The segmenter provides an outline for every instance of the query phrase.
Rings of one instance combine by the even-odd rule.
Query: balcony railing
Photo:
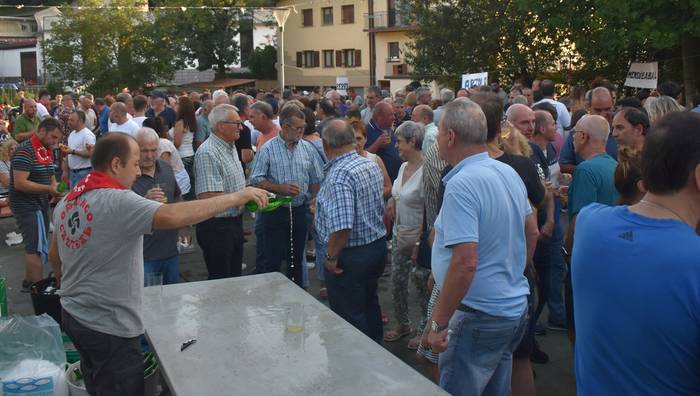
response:
[[[385,29],[408,28],[412,27],[406,15],[397,10],[388,10],[390,11],[376,12],[372,14],[364,14],[364,30]],[[369,25],[373,20],[373,26]]]
[[[412,69],[408,64],[403,61],[399,63],[390,61],[385,64],[385,78],[390,78],[407,77],[411,75]]]

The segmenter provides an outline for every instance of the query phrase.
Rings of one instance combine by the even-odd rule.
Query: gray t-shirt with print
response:
[[[81,324],[93,330],[121,337],[134,337],[143,334],[142,311],[143,273],[143,235],[151,233],[153,218],[161,203],[145,199],[130,190],[98,189],[83,194],[71,202],[61,201],[54,210],[54,223],[63,275],[60,293],[62,307]]]

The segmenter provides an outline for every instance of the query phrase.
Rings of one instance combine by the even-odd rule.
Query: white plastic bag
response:
[[[60,327],[56,321],[47,314],[43,314],[39,316],[16,316],[0,319],[0,396],[68,396],[68,388],[65,375],[65,368],[66,358],[61,336]]]

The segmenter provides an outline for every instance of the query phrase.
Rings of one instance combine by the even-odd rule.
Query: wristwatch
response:
[[[336,256],[330,256],[327,252],[325,257],[326,261],[337,261],[338,257]]]
[[[432,320],[430,322],[430,331],[434,333],[440,332],[448,328],[448,325],[440,326],[436,321]]]

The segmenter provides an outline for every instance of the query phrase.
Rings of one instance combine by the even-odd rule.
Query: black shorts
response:
[[[528,359],[534,350],[535,342],[535,327],[532,321],[535,308],[534,306],[535,296],[534,280],[530,271],[526,269],[525,273],[531,293],[528,296],[528,319],[525,332],[521,341],[513,353],[513,359]]]
[[[79,353],[81,358],[80,363],[86,389],[91,395],[144,395],[144,369],[143,356],[139,337],[126,338],[95,331],[84,326],[71,316],[67,311],[62,310],[62,325],[65,332],[70,338]]]
[[[39,254],[38,250],[39,238],[39,223],[35,212],[13,213],[18,227],[22,235],[24,245],[26,254]],[[49,216],[49,211],[48,208],[42,211],[43,215],[45,233],[46,237],[47,248],[48,250]]]

